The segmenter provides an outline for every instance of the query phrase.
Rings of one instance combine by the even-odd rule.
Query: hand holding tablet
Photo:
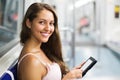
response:
[[[88,71],[89,70],[97,63],[97,59],[96,61],[93,57],[89,57],[85,62],[81,68],[81,70],[83,70],[82,76],[84,76]]]

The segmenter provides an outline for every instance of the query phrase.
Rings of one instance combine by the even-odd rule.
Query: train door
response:
[[[96,19],[96,9],[95,11],[96,7],[95,2],[94,0],[81,1],[79,0],[75,2],[73,10],[72,8],[71,11],[75,11],[74,15],[75,17],[75,37],[76,35],[75,39],[76,38],[75,42],[76,40],[76,45],[95,45],[96,43],[96,38],[97,34],[95,33],[97,33],[96,28],[96,21],[95,23]]]

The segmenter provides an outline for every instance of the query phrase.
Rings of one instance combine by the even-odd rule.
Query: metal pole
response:
[[[72,49],[72,53],[73,65],[74,68],[75,64],[75,0],[71,0],[73,1],[73,27],[72,38],[72,42],[71,49],[72,47],[71,51]]]
[[[18,3],[18,14],[19,18],[18,16],[17,28],[17,32],[18,36],[17,34],[18,38],[21,30],[21,24],[24,14],[25,2],[25,0],[19,0]]]

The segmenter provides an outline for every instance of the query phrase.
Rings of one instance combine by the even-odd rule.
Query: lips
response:
[[[48,33],[42,32],[41,35],[45,37],[49,37],[50,33]]]

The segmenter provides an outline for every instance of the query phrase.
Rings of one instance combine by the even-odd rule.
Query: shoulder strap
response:
[[[19,60],[18,65],[19,67],[20,62],[26,57],[30,55],[31,55],[37,58],[42,64],[46,66],[46,64],[42,61],[40,60],[38,56],[32,53],[27,53],[29,54],[26,54]]]

